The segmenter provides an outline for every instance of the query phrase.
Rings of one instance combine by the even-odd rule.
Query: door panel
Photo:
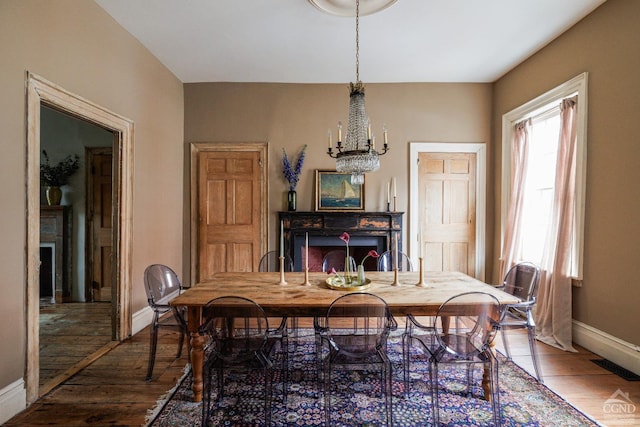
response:
[[[91,230],[89,252],[90,259],[88,261],[89,282],[86,287],[86,294],[90,294],[87,301],[112,302],[112,246],[113,242],[112,205],[112,148],[100,148],[98,149],[90,149],[91,174],[90,178],[89,213],[88,213]]]
[[[422,240],[420,244],[424,246],[425,269],[436,271],[460,271],[471,276],[475,276],[475,258],[476,252],[475,231],[475,191],[476,157],[475,153],[441,153],[421,152],[419,156],[418,180],[419,204],[419,214]]]
[[[205,151],[198,153],[198,191],[199,197],[198,206],[199,212],[198,241],[199,261],[198,280],[202,282],[217,272],[228,272],[256,271],[262,250],[263,231],[261,213],[263,200],[266,200],[266,194],[261,194],[264,188],[261,151],[236,151],[229,149],[218,151]]]

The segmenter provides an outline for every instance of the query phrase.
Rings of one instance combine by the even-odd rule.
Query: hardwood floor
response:
[[[176,361],[178,333],[161,329],[153,380],[147,384],[144,379],[147,365],[149,332],[147,328],[111,350],[7,422],[4,426],[36,426],[41,425],[74,427],[79,426],[138,426],[144,424],[147,411],[155,406],[157,399],[174,386],[181,376],[187,360],[186,354]],[[627,425],[640,425],[640,382],[628,382],[589,361],[599,357],[577,346],[578,353],[569,353],[538,343],[544,381],[546,385],[569,402],[601,423],[608,426]],[[618,391],[629,394],[630,399],[636,407],[635,418],[630,420],[622,414],[615,417],[604,412],[605,401]],[[529,371],[533,372],[525,334],[513,330],[510,334],[511,351],[515,361]],[[498,336],[495,347],[501,350],[502,342]],[[402,326],[404,319],[397,319]]]

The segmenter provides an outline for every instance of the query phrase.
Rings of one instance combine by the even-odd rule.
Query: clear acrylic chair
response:
[[[168,305],[169,301],[180,294],[182,286],[176,274],[172,269],[165,265],[159,264],[154,264],[149,266],[145,269],[144,276],[145,290],[149,306],[153,311],[153,319],[150,328],[150,348],[148,366],[146,381],[150,381],[152,377],[155,361],[157,346],[158,328],[166,328],[178,330],[180,334],[176,359],[181,357],[182,349],[185,339],[185,335],[188,335],[186,319],[186,311]],[[164,315],[170,313],[169,317]]]
[[[203,368],[203,387],[202,425],[208,426],[212,411],[212,395],[215,383],[216,395],[215,403],[220,403],[224,396],[225,374],[234,371],[244,371],[261,370],[264,390],[264,426],[271,426],[274,365],[280,364],[280,377],[282,381],[283,399],[286,406],[286,382],[287,354],[282,349],[286,348],[286,335],[275,333],[269,327],[267,316],[262,308],[255,302],[247,298],[232,296],[225,296],[210,300],[203,309],[203,325],[199,332],[210,337],[211,341]]]
[[[269,251],[262,256],[259,265],[258,272],[280,272],[280,266],[279,253],[276,251]],[[294,265],[292,259],[287,253],[285,256],[284,263],[285,272],[290,272],[294,271]]]
[[[511,356],[507,336],[506,330],[527,328],[530,351],[537,379],[542,383],[543,379],[538,359],[535,336],[535,321],[533,317],[532,309],[535,304],[540,280],[540,268],[531,262],[521,262],[510,268],[505,277],[503,283],[503,290],[508,293],[521,299],[521,303],[516,304],[504,305],[500,325],[501,334],[506,353],[508,359],[511,360]]]
[[[325,335],[328,345],[328,352],[323,352],[322,360],[326,419],[326,425],[332,425],[331,418],[332,411],[331,406],[332,378],[332,373],[336,370],[378,370],[381,377],[381,391],[385,401],[386,425],[392,426],[392,369],[390,361],[387,355],[387,338],[391,330],[397,327],[395,320],[391,314],[385,301],[376,295],[358,292],[344,295],[336,299],[329,307],[325,320],[326,328]]]
[[[395,259],[394,261],[395,251],[385,251],[378,259],[378,271],[393,271],[395,266]],[[414,271],[413,263],[406,253],[402,252],[399,252],[398,267],[398,271]]]
[[[323,258],[322,265],[322,272],[330,272],[332,268],[339,272],[343,272],[347,270],[345,269],[346,257],[346,250],[332,250],[327,253]],[[355,276],[357,270],[357,266],[355,260],[352,256],[349,256],[349,259],[351,271]]]
[[[501,425],[501,410],[499,400],[498,362],[492,350],[491,345],[499,326],[501,311],[499,302],[494,296],[481,292],[468,292],[454,296],[441,305],[437,313],[434,324],[435,340],[435,345],[431,351],[430,364],[430,371],[433,417],[433,425],[439,425],[439,382],[440,366],[445,365],[464,365],[467,369],[466,375],[467,395],[471,395],[471,390],[474,383],[474,366],[481,363],[489,372],[490,397],[495,427]]]

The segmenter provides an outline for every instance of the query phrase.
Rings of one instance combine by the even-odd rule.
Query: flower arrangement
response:
[[[40,173],[41,181],[46,185],[52,187],[59,187],[67,184],[69,179],[79,168],[79,158],[77,154],[67,156],[56,165],[52,167],[46,150],[41,150],[44,156],[45,162],[40,165]]]
[[[351,279],[351,267],[349,250],[349,246],[350,236],[347,232],[344,232],[338,237],[345,242],[346,246],[345,270],[345,275],[347,283],[350,283]]]
[[[290,191],[294,191],[298,183],[304,161],[305,153],[307,147],[306,143],[302,148],[298,156],[298,158],[295,164],[295,168],[293,168],[291,163],[284,148],[282,149],[283,153],[283,174],[285,178],[289,184]]]
[[[367,254],[362,260],[360,264],[361,267],[364,268],[364,263],[366,260],[366,259],[370,257],[377,258],[380,256],[377,252],[376,250],[370,250]]]

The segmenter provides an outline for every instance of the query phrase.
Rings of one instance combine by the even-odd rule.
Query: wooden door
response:
[[[87,301],[104,302],[112,302],[112,252],[113,246],[112,201],[112,148],[89,148],[87,157],[89,165],[89,179],[87,183],[88,190],[87,207],[88,230],[89,234],[87,256],[87,283],[85,287],[85,296]]]
[[[261,254],[264,250],[265,233],[262,216],[265,211],[266,197],[263,169],[263,150],[237,151],[230,149],[220,151],[202,151],[198,153],[198,260],[198,281],[206,280],[217,272],[234,272],[257,271]]]
[[[476,239],[476,198],[476,153],[441,153],[421,152],[419,156],[419,202],[419,220],[421,231],[425,269],[433,271],[459,271],[475,277]]]

